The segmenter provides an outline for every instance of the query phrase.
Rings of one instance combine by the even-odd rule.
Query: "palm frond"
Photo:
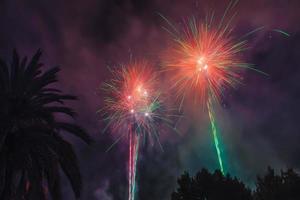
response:
[[[12,56],[12,61],[8,64],[0,58],[0,169],[0,200],[22,199],[29,200],[34,199],[45,200],[47,195],[45,190],[48,190],[53,200],[62,200],[59,170],[61,168],[69,179],[76,197],[79,198],[82,184],[81,177],[76,156],[71,144],[64,140],[60,134],[64,132],[72,134],[80,138],[88,144],[90,144],[92,140],[85,130],[78,125],[57,120],[55,116],[59,113],[72,117],[76,117],[73,109],[65,105],[65,101],[76,100],[76,96],[65,94],[60,90],[50,85],[57,82],[57,74],[61,69],[58,67],[54,67],[48,70],[43,71],[40,61],[42,53],[39,49],[34,56],[28,61],[27,57],[21,58],[15,49]]]

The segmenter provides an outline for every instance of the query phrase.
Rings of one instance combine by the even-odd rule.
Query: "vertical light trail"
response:
[[[133,181],[132,186],[133,184],[132,189],[133,189],[132,194],[133,198],[131,199],[133,200],[135,199],[136,189],[136,181],[137,167],[137,163],[138,159],[139,151],[140,136],[139,135],[135,135],[135,145],[134,154],[133,161],[134,159],[133,168]]]
[[[128,190],[129,188],[128,195],[128,200],[131,200],[132,198],[132,143],[133,145],[132,140],[132,133],[133,132],[129,131],[129,156],[128,171]]]
[[[211,106],[211,101],[209,100],[207,104],[208,111],[210,120],[211,126],[214,142],[215,147],[217,152],[218,160],[220,168],[221,171],[223,175],[225,174],[223,165],[223,161],[221,153],[218,135],[216,127],[216,125],[213,110]]]
[[[130,132],[129,139],[129,180],[129,195],[128,199],[130,200],[134,200],[135,199],[136,187],[136,179],[137,169],[137,165],[139,150],[140,136],[138,135],[134,132]]]

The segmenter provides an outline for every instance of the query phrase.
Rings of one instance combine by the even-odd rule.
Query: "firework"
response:
[[[237,1],[231,1],[222,17],[217,24],[213,14],[206,17],[204,21],[199,21],[194,17],[185,22],[180,26],[176,26],[163,16],[169,26],[166,30],[172,35],[173,39],[170,47],[164,56],[164,62],[165,70],[173,75],[171,79],[177,95],[180,100],[180,108],[187,95],[191,94],[196,101],[200,101],[201,105],[206,107],[209,115],[215,146],[217,152],[220,169],[224,173],[222,154],[219,144],[213,108],[214,102],[221,103],[225,90],[236,87],[242,80],[242,71],[246,68],[255,70],[252,65],[244,62],[241,57],[241,53],[247,49],[247,41],[243,40],[246,36],[255,32],[263,28],[257,29],[248,33],[240,39],[235,39],[232,34],[233,29],[231,24],[235,15],[228,16],[228,12],[234,7]]]
[[[134,200],[136,191],[137,160],[138,160],[140,142],[141,138],[149,138],[151,142],[157,141],[160,146],[158,129],[161,129],[160,125],[163,123],[167,125],[170,121],[166,116],[166,111],[163,105],[161,94],[157,89],[157,75],[153,70],[153,66],[151,66],[146,62],[135,62],[137,63],[132,63],[127,66],[122,66],[118,69],[111,70],[113,78],[110,82],[104,84],[103,88],[106,92],[107,96],[104,100],[105,105],[102,111],[103,111],[105,118],[108,122],[108,126],[112,132],[119,134],[119,137],[113,145],[109,149],[123,137],[126,136],[129,140],[129,159],[128,166],[129,200]]]

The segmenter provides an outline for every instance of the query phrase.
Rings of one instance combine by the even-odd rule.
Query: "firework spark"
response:
[[[157,89],[157,75],[153,70],[153,66],[151,66],[146,62],[135,62],[127,66],[121,66],[119,69],[111,70],[113,78],[109,83],[105,83],[103,88],[106,92],[107,96],[104,100],[105,105],[102,111],[103,111],[105,118],[108,122],[108,127],[110,127],[113,132],[120,135],[116,141],[109,149],[123,137],[127,136],[129,140],[129,161],[128,166],[129,200],[134,200],[136,191],[137,160],[138,160],[140,140],[142,138],[150,138],[151,142],[157,141],[160,145],[158,129],[161,129],[162,122],[169,125],[170,121],[166,116],[166,111],[163,105],[161,94]]]
[[[244,37],[262,29],[262,27],[248,33],[240,39],[235,39],[232,33],[233,29],[232,22],[235,15],[228,16],[228,12],[234,7],[237,1],[232,1],[228,6],[223,16],[216,24],[214,14],[207,16],[205,20],[201,21],[193,17],[178,27],[162,16],[168,24],[170,28],[164,28],[172,35],[173,40],[168,50],[164,56],[164,62],[165,70],[173,75],[171,80],[180,100],[180,108],[187,95],[191,94],[196,101],[200,101],[201,105],[206,106],[209,116],[216,150],[221,171],[224,173],[222,157],[217,134],[214,113],[212,107],[215,101],[220,103],[226,89],[235,88],[242,80],[242,71],[245,69],[251,69],[255,70],[251,64],[243,62],[240,54],[247,49],[247,42]]]

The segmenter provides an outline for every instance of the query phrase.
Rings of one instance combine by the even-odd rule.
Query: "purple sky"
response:
[[[114,139],[108,134],[102,134],[103,124],[100,116],[95,113],[102,105],[102,97],[99,88],[102,82],[111,78],[106,66],[127,62],[131,55],[136,58],[145,58],[154,63],[159,63],[159,55],[166,47],[169,37],[161,27],[165,23],[156,13],[161,13],[176,22],[193,15],[203,17],[207,11],[214,10],[219,14],[223,12],[229,1],[213,0],[198,0],[80,0],[69,1],[49,0],[1,0],[0,5],[0,22],[2,26],[0,33],[0,56],[8,59],[14,47],[22,54],[30,56],[40,47],[43,51],[43,62],[50,67],[58,64],[62,70],[59,75],[59,86],[67,93],[78,95],[80,100],[71,104],[78,113],[77,122],[85,128],[96,141],[94,145],[89,147],[77,140],[73,139],[79,157],[84,184],[82,200],[123,200],[127,190],[126,171],[127,153],[125,143],[121,143],[108,153],[104,153]],[[269,164],[277,169],[291,167],[300,170],[299,148],[300,132],[299,114],[300,88],[300,0],[241,0],[236,8],[237,14],[234,33],[238,37],[260,26],[265,26],[266,29],[252,36],[249,41],[251,49],[246,54],[247,61],[252,63],[271,76],[266,77],[250,71],[246,73],[244,83],[236,90],[227,91],[225,98],[226,105],[217,110],[217,119],[224,145],[225,167],[229,172],[250,184],[255,180],[255,174],[263,172]],[[194,173],[202,167],[214,170],[218,165],[209,129],[209,124],[206,117],[202,117],[201,122],[187,112],[186,119],[182,121],[180,129],[181,135],[170,132],[163,138],[164,153],[158,148],[144,148],[139,164],[139,196],[141,200],[155,199],[164,200],[169,198],[171,192],[175,189],[176,177],[185,170]],[[269,30],[280,29],[287,31],[291,36],[287,38],[280,34]],[[71,199],[72,193],[67,185],[64,190],[66,199]]]

